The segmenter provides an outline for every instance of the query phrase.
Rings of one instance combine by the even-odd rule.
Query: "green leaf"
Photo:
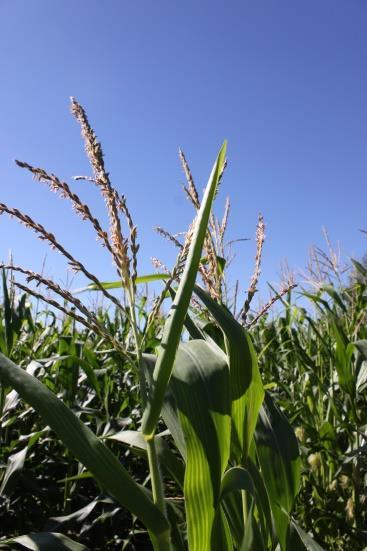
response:
[[[264,481],[268,493],[277,533],[282,549],[286,549],[286,544],[289,521],[288,515],[291,511],[300,485],[300,460],[297,440],[293,430],[287,419],[274,403],[269,394],[266,394],[264,403],[261,409],[255,433],[256,448]]]
[[[217,322],[226,336],[230,370],[232,405],[232,454],[238,463],[246,460],[255,428],[258,415],[264,396],[264,392],[255,352],[250,337],[227,309],[213,300],[207,292],[196,284],[194,291]]]
[[[250,456],[249,456],[246,463],[246,468],[251,476],[255,490],[255,498],[256,504],[259,514],[259,518],[264,541],[270,542],[272,540],[273,532],[271,510],[269,502],[269,498],[263,477],[258,468]]]
[[[243,518],[243,506],[241,492],[245,491],[253,498],[257,508],[262,534],[261,541],[267,541],[271,535],[272,528],[270,508],[265,488],[263,484],[261,476],[252,462],[249,457],[247,464],[251,470],[240,467],[233,467],[225,473],[222,481],[221,498],[224,503],[228,519],[232,524],[233,516],[236,520],[241,518],[241,522],[235,525],[236,535],[237,542],[242,541],[244,529]],[[229,500],[229,495],[238,493],[236,499]]]
[[[76,415],[42,383],[12,362],[0,353],[0,381],[14,388],[24,400],[30,404],[42,417],[45,423],[52,428],[63,443],[94,476],[105,489],[122,505],[138,517],[153,534],[158,535],[166,533],[168,529],[167,521],[159,510],[148,497],[146,493],[134,480],[105,444],[100,441],[89,428],[84,425]]]
[[[37,533],[32,533],[5,540],[0,543],[1,547],[4,544],[17,544],[29,550],[36,551],[60,551],[89,551],[89,548],[72,540],[66,536],[60,533],[46,532],[41,532]]]
[[[184,271],[174,300],[165,323],[161,344],[153,375],[153,382],[142,422],[142,432],[146,438],[152,438],[155,432],[166,390],[171,374],[184,323],[195,282],[199,265],[213,200],[215,195],[220,175],[225,161],[226,147],[226,142],[224,142],[212,170],[195,224]]]
[[[139,284],[169,279],[170,274],[164,273],[155,273],[136,277],[136,283]],[[111,289],[115,289],[123,287],[122,281],[120,279],[119,281],[105,282],[101,282],[102,287],[107,290]],[[96,291],[100,290],[100,286],[94,284],[90,284],[86,286],[75,290],[74,289],[73,294],[78,294],[87,291]]]
[[[225,526],[217,526],[218,521],[222,525],[219,509],[221,485],[221,480],[229,459],[230,435],[230,383],[228,366],[224,356],[203,340],[193,340],[179,346],[170,384],[176,401],[183,433],[185,438],[187,458],[184,485],[185,504],[189,545],[190,551],[210,551],[216,548],[215,534],[220,533],[225,536]]]

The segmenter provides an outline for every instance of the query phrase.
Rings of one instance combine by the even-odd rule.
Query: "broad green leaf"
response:
[[[218,354],[216,350],[203,340],[193,341],[179,345],[170,384],[179,412],[179,417],[186,444],[186,467],[184,485],[185,504],[189,545],[190,551],[211,551],[218,548],[215,535],[225,530],[225,526],[218,526],[218,521],[221,525],[221,516],[219,511],[221,480],[228,462],[230,442],[230,387],[229,370],[223,354]]]
[[[167,533],[168,529],[167,522],[162,514],[149,498],[144,490],[135,482],[127,471],[104,443],[99,440],[89,428],[84,425],[75,414],[43,384],[0,353],[0,381],[14,388],[24,400],[30,404],[42,417],[45,423],[52,428],[63,443],[95,477],[99,482],[116,500],[139,518],[153,534],[158,536]]]
[[[196,278],[212,205],[221,172],[225,161],[226,147],[226,142],[224,142],[212,170],[194,226],[191,242],[184,270],[176,295],[165,323],[159,352],[153,375],[153,383],[151,387],[146,408],[144,412],[142,423],[142,432],[146,438],[153,438],[161,411],[167,386],[171,375],[175,358]]]
[[[277,533],[282,549],[285,550],[289,523],[288,515],[291,511],[300,486],[300,460],[297,440],[293,430],[285,416],[276,406],[269,394],[266,393],[264,403],[261,409],[255,433],[256,449],[264,481],[268,493]]]
[[[145,275],[136,277],[136,283],[139,284],[169,279],[170,275],[166,273],[156,273],[152,274]],[[121,280],[117,281],[101,282],[101,285],[105,290],[121,288],[123,286]],[[73,294],[77,294],[88,291],[96,291],[100,290],[100,286],[94,284],[90,284],[86,286],[75,290],[74,289]]]
[[[229,360],[231,384],[232,410],[232,454],[236,462],[240,463],[246,460],[254,432],[258,415],[264,396],[264,392],[255,352],[250,337],[227,309],[213,300],[207,292],[196,284],[195,292],[217,322],[226,336]]]
[[[32,533],[8,539],[0,543],[1,547],[4,544],[17,544],[29,550],[36,551],[89,551],[89,548],[72,540],[66,536],[60,533],[48,532],[40,532],[38,533]]]

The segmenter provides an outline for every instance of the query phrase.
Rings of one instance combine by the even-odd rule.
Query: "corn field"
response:
[[[64,257],[67,264],[85,278],[85,287],[74,293],[27,267],[3,264],[0,316],[0,549],[141,550],[239,551],[346,550],[367,550],[367,484],[366,437],[367,337],[366,328],[367,270],[363,263],[353,260],[346,278],[340,273],[332,255],[315,250],[308,286],[297,286],[291,277],[258,312],[253,309],[253,299],[258,289],[266,227],[260,215],[256,233],[257,249],[253,273],[243,304],[239,304],[238,288],[230,285],[228,270],[231,260],[225,237],[231,207],[228,199],[222,219],[215,218],[212,208],[219,185],[225,186],[226,141],[216,157],[203,197],[199,195],[183,151],[179,154],[187,182],[184,190],[194,209],[194,220],[182,239],[158,227],[158,231],[177,248],[177,261],[171,269],[155,258],[156,272],[143,276],[139,271],[139,234],[125,197],[114,188],[105,166],[102,148],[82,106],[72,98],[71,111],[79,124],[91,168],[90,182],[98,188],[105,203],[110,225],[106,231],[69,185],[47,171],[17,160],[17,164],[72,205],[74,212],[93,227],[101,245],[110,253],[116,272],[115,280],[104,283],[66,249],[57,238],[28,214],[0,202],[0,212],[23,224]],[[82,291],[102,294],[109,308],[91,308]],[[147,296],[144,285],[154,281],[162,286],[160,295]]]

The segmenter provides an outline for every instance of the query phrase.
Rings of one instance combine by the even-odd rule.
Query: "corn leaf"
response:
[[[54,532],[71,523],[80,524],[89,517],[89,516],[94,510],[98,504],[100,500],[96,499],[90,502],[86,505],[79,509],[69,514],[60,516],[50,517],[47,521],[44,529],[49,531]]]
[[[14,388],[24,400],[32,406],[41,416],[46,424],[52,428],[63,443],[95,477],[104,488],[122,505],[138,517],[153,534],[158,535],[166,533],[168,529],[167,522],[162,514],[149,498],[144,490],[138,485],[105,444],[100,441],[90,429],[86,427],[75,414],[43,384],[0,353],[0,382]]]
[[[155,273],[136,277],[136,283],[139,284],[169,279],[170,275],[166,273]],[[106,290],[110,289],[114,289],[121,288],[123,285],[121,280],[116,281],[106,282],[101,282],[101,286]],[[75,290],[74,289],[73,294],[78,294],[87,291],[96,291],[100,290],[100,286],[94,284],[90,284],[86,286]]]
[[[297,440],[293,430],[283,413],[277,407],[270,396],[266,393],[264,403],[261,409],[255,433],[256,448],[264,481],[266,486],[277,533],[282,550],[287,549],[286,545],[289,522],[288,516],[292,509],[300,484],[300,460]]]
[[[38,533],[31,533],[27,535],[24,535],[2,541],[0,545],[7,544],[7,545],[16,544],[26,549],[34,551],[58,551],[89,551],[89,548],[72,540],[63,534],[55,532],[40,532]]]
[[[208,309],[221,328],[227,339],[231,384],[232,410],[232,421],[233,425],[231,446],[234,459],[239,463],[246,460],[256,424],[257,417],[264,397],[264,392],[255,352],[250,337],[227,309],[213,300],[205,290],[196,284],[194,291]]]
[[[8,496],[12,491],[21,471],[23,470],[24,465],[28,450],[27,446],[8,457],[8,463],[3,477],[1,486],[0,491],[0,496]]]
[[[252,479],[255,490],[255,495],[256,505],[258,510],[261,529],[263,536],[263,540],[270,542],[272,539],[273,532],[271,510],[267,491],[263,477],[253,460],[249,457],[246,463],[246,469],[249,473]]]
[[[153,375],[153,381],[142,423],[142,431],[146,438],[150,438],[154,435],[164,399],[166,390],[171,374],[176,353],[195,282],[200,260],[213,200],[215,196],[220,175],[225,161],[226,147],[226,142],[224,142],[212,170],[194,227],[192,238],[184,271],[174,300],[165,323],[160,349]]]
[[[251,477],[248,471],[241,467],[233,467],[226,471],[223,477],[221,489],[221,499],[225,498],[227,494],[233,491],[240,490],[244,490],[250,493],[255,498],[255,490],[253,482]]]
[[[226,530],[220,511],[221,480],[229,458],[230,436],[230,385],[228,365],[223,354],[218,354],[214,348],[202,340],[193,340],[179,346],[170,385],[174,395],[179,413],[179,417],[186,444],[186,467],[184,483],[185,504],[189,545],[190,551],[211,551],[217,549],[224,551],[229,547],[219,547],[219,538],[222,546],[227,541]]]
[[[262,542],[269,541],[272,529],[270,508],[267,495],[260,474],[249,458],[248,463],[250,470],[240,467],[233,467],[226,471],[223,477],[221,491],[221,500],[224,505],[228,520],[234,529],[237,546],[243,545],[244,528],[247,528],[247,522],[253,522],[249,514],[244,527],[243,508],[241,492],[246,491],[252,499],[248,500],[251,504],[253,501],[257,508],[257,515],[260,527],[252,528],[259,531]]]

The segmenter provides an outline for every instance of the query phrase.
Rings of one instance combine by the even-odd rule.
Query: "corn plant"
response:
[[[77,389],[73,369],[80,365],[100,393],[93,368],[72,340],[61,340],[57,367],[66,381],[62,399],[36,376],[12,361],[12,347],[6,344],[0,357],[0,376],[3,397],[10,387],[39,414],[44,422],[105,492],[137,518],[146,529],[154,550],[188,549],[192,551],[274,549],[290,550],[296,548],[321,549],[291,516],[300,483],[300,460],[297,441],[291,426],[263,385],[254,348],[249,334],[223,303],[223,262],[220,239],[216,242],[210,230],[217,227],[212,212],[212,205],[226,164],[226,142],[221,148],[212,170],[201,202],[194,187],[185,157],[181,157],[188,179],[187,193],[193,200],[197,213],[181,247],[176,265],[168,274],[139,276],[137,269],[137,232],[124,197],[113,188],[105,168],[102,149],[82,107],[72,98],[72,112],[80,124],[94,176],[83,178],[98,186],[105,200],[110,222],[109,232],[105,231],[89,209],[69,187],[54,175],[23,162],[17,163],[64,198],[69,199],[78,214],[93,225],[101,242],[112,256],[119,279],[111,283],[102,282],[68,251],[51,232],[17,209],[0,203],[0,212],[16,218],[62,254],[74,270],[81,272],[89,282],[89,287],[100,291],[128,321],[128,334],[124,336],[114,332],[103,317],[94,312],[73,294],[35,272],[18,266],[4,266],[53,292],[59,299],[46,297],[38,290],[17,282],[13,284],[34,297],[46,300],[52,307],[100,338],[113,350],[118,362],[133,369],[139,382],[141,417],[139,430],[108,431],[97,435],[73,410]],[[69,550],[86,548],[57,532],[41,532],[3,540],[3,545],[20,544],[29,548],[49,549],[57,544]],[[146,458],[149,471],[150,489],[135,480],[111,446],[117,442],[127,445],[131,452]],[[137,285],[158,278],[166,280],[164,290],[143,324],[137,298]],[[167,293],[171,294],[172,300],[157,347],[148,354],[145,349],[147,337]],[[214,334],[192,317],[189,304],[194,296],[218,330]],[[124,301],[109,292],[111,288],[123,289]],[[248,301],[252,299],[259,270],[259,261]],[[123,236],[121,214],[127,223],[128,237]],[[202,276],[206,289],[197,284],[198,272]],[[250,305],[246,302],[242,314],[244,320]],[[223,224],[217,233],[223,238]],[[13,338],[7,336],[4,342],[11,343]],[[172,496],[172,484],[178,496]]]
[[[299,440],[302,462],[301,489],[296,505],[297,517],[301,519],[303,524],[325,548],[340,551],[344,549],[362,550],[366,545],[366,463],[365,459],[366,439],[366,317],[366,270],[360,262],[353,261],[355,272],[350,281],[333,276],[333,264],[326,254],[319,250],[317,266],[323,265],[326,271],[323,275],[316,268],[312,269],[312,289],[309,285],[301,294],[303,300],[308,299],[314,307],[314,311],[298,306],[290,294],[283,299],[284,311],[272,321],[263,318],[253,333],[253,338],[261,357],[260,362],[265,381],[277,386],[279,403],[287,412],[294,426]]]

